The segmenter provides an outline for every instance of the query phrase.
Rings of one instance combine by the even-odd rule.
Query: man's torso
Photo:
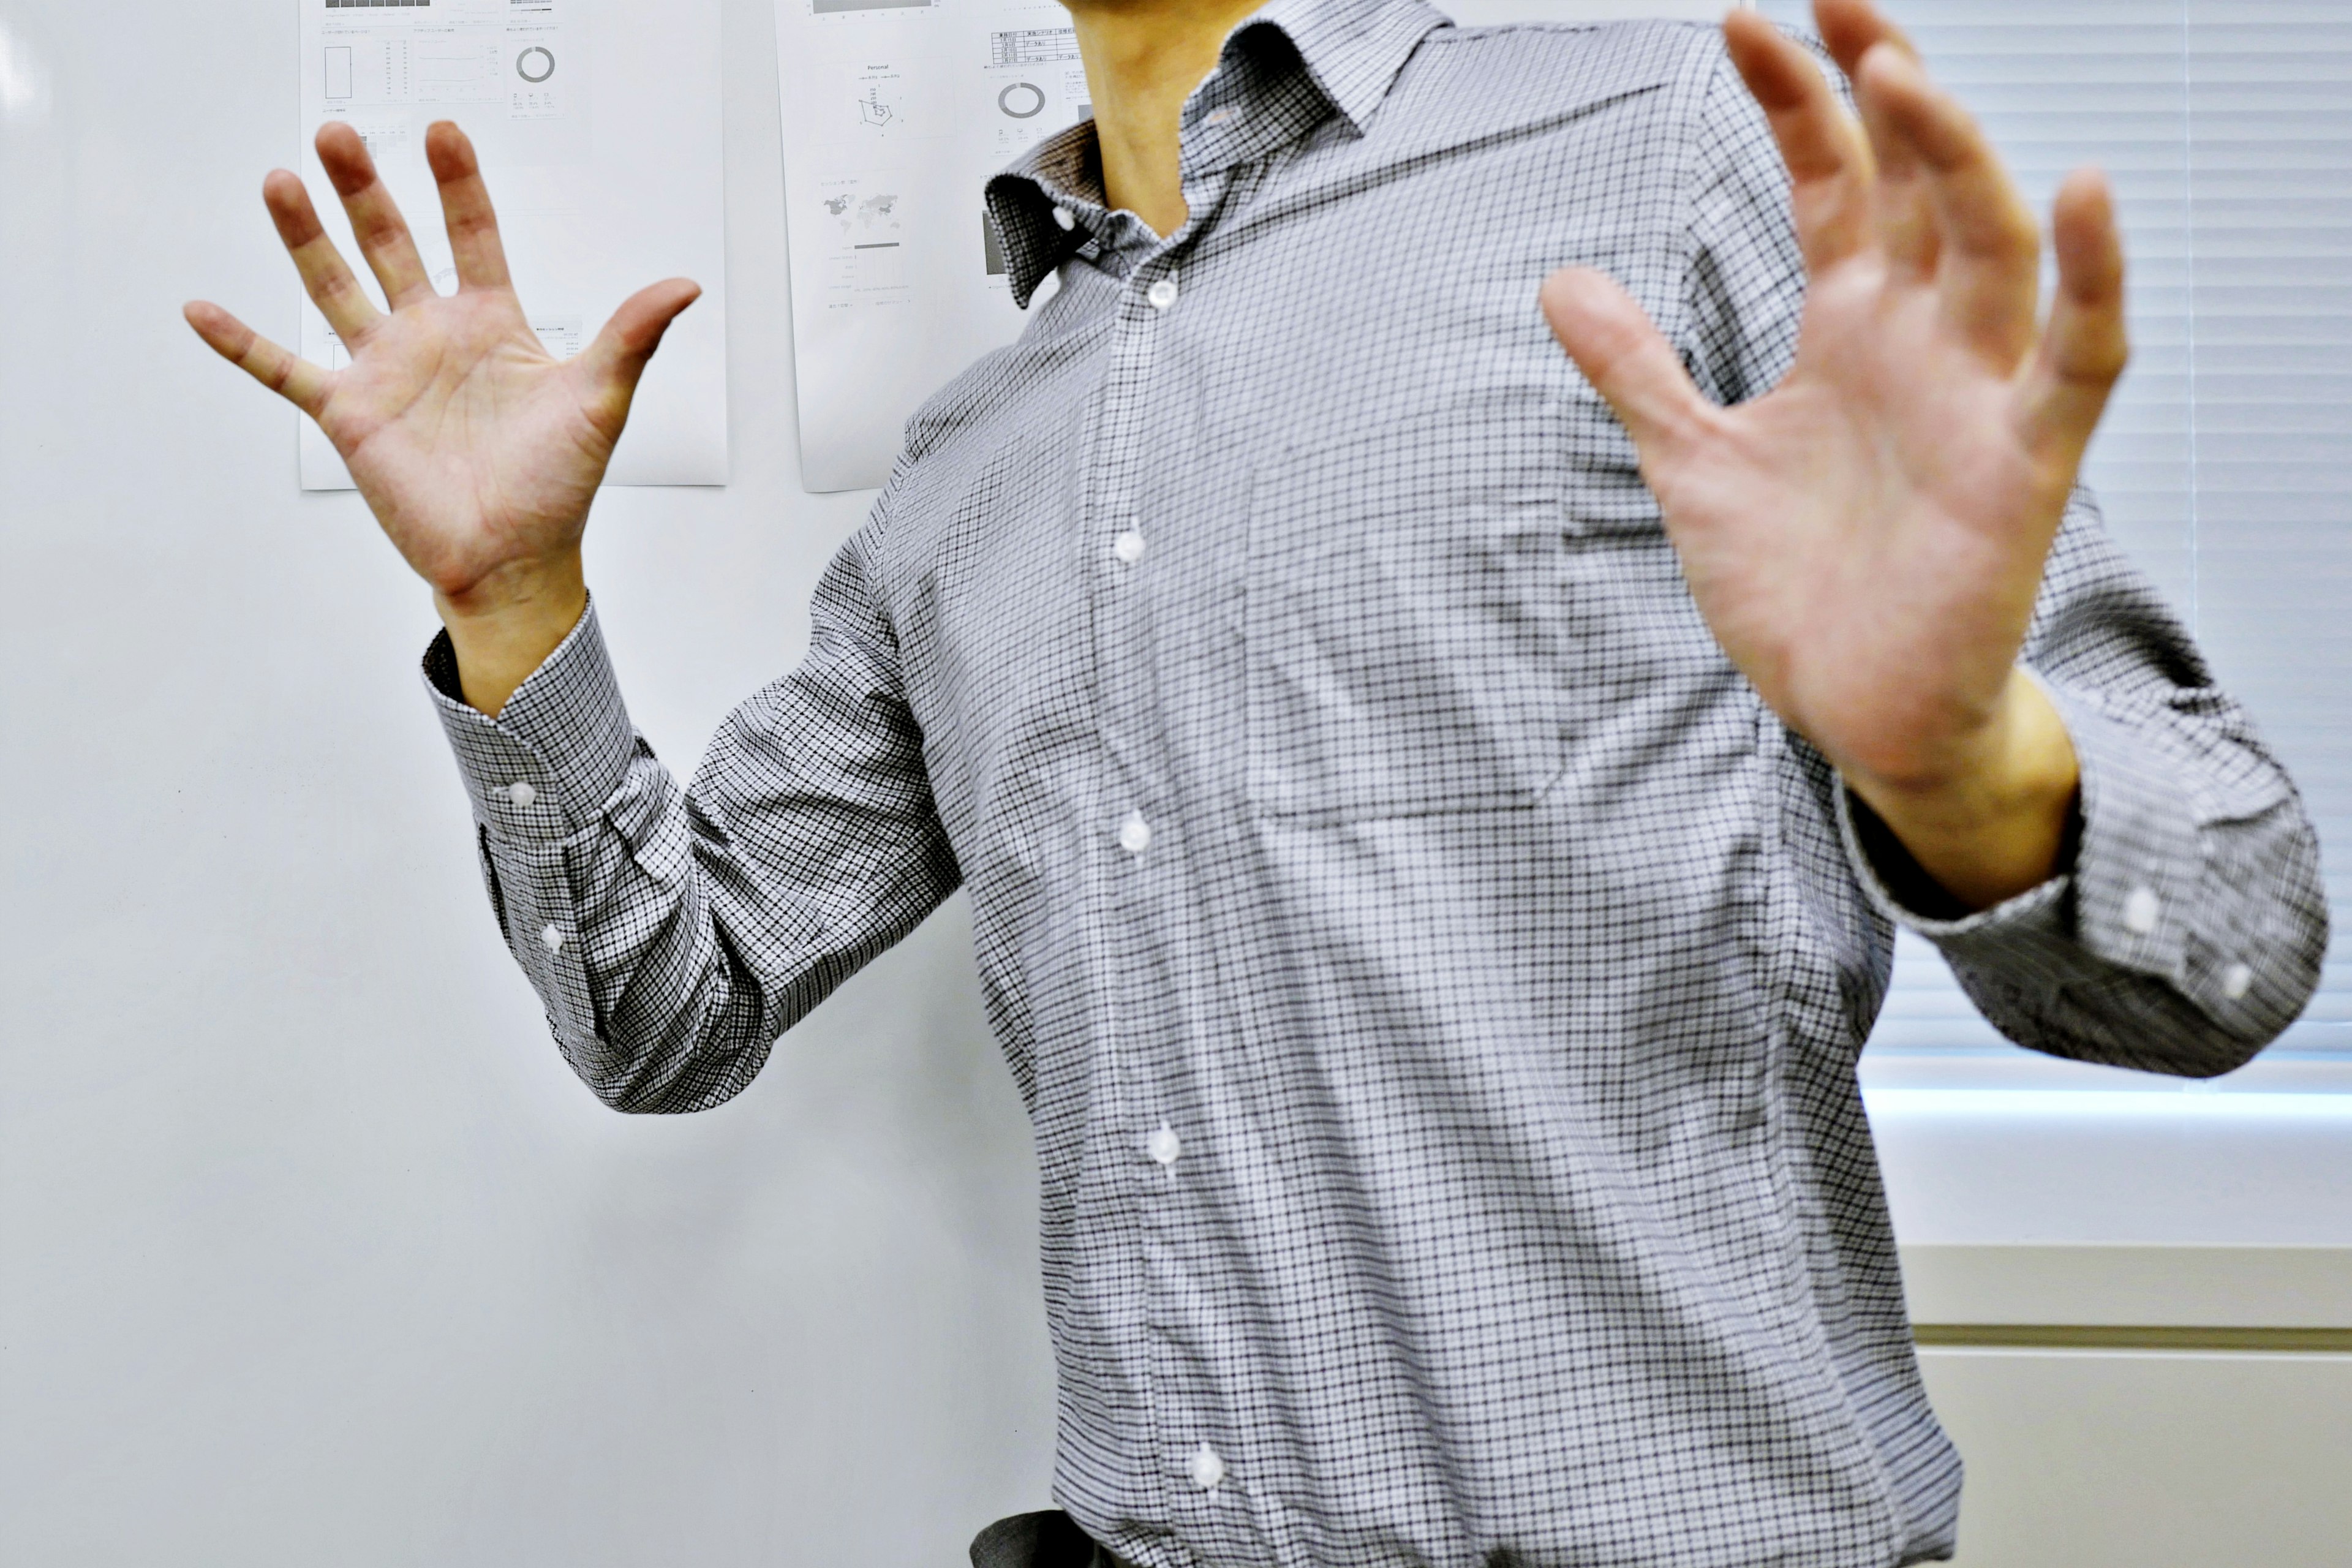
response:
[[[1622,431],[1548,337],[1535,293],[1553,268],[1591,264],[1620,277],[1723,394],[1784,351],[1796,304],[1795,253],[1767,223],[1738,250],[1698,243],[1697,134],[1719,52],[1701,32],[1666,27],[1433,35],[1361,132],[1329,114],[1297,142],[1194,181],[1195,231],[1168,249],[1087,211],[1109,254],[1070,261],[1028,332],[931,403],[861,551],[897,650],[936,804],[971,894],[988,1005],[1039,1129],[1049,1295],[1065,1402],[1059,1497],[1094,1534],[1135,1562],[1309,1563],[1890,1562],[1948,1536],[1958,1468],[1918,1394],[1851,1062],[1884,979],[1885,942],[1843,872],[1822,770],[1737,678],[1693,608]],[[1743,289],[1764,304],[1727,327],[1707,300]],[[1694,276],[1744,264],[1764,283]]]

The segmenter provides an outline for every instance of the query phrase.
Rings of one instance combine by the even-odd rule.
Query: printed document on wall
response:
[[[724,196],[719,0],[301,0],[302,173],[334,237],[358,267],[357,251],[310,141],[322,121],[343,119],[366,140],[439,289],[454,290],[456,276],[423,143],[427,125],[446,118],[462,126],[479,151],[520,299],[543,344],[561,357],[580,352],[623,299],[645,285],[679,275],[699,281],[705,294],[672,328],[643,382],[607,479],[616,485],[723,485],[729,478]],[[300,475],[305,489],[348,489],[350,477],[323,435],[302,421]],[[337,368],[349,359],[322,316],[304,300],[300,352],[317,363]]]
[[[803,483],[814,492],[878,486],[886,479],[908,419],[928,396],[985,352],[1015,339],[1023,324],[983,205],[985,181],[1044,139],[1092,116],[1069,14],[1058,4],[992,0],[777,0],[776,15]]]

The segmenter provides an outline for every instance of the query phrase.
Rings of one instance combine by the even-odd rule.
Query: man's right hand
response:
[[[626,300],[587,349],[568,363],[550,356],[530,325],[509,280],[494,213],[472,146],[454,124],[439,121],[425,135],[458,275],[457,292],[443,297],[432,286],[409,231],[357,132],[340,122],[320,129],[316,147],[392,311],[377,310],[325,232],[299,178],[280,169],[265,180],[264,199],[309,292],[350,353],[350,365],[330,373],[267,341],[216,304],[192,302],[184,314],[207,344],[313,417],[336,447],[392,542],[429,585],[454,641],[466,700],[492,716],[572,628],[586,605],[579,547],[585,522],[644,369],[671,321],[699,296],[698,285],[678,279],[653,285]]]

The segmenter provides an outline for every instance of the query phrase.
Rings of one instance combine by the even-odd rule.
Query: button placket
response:
[[[1164,542],[1143,530],[1138,475],[1151,444],[1143,438],[1158,386],[1163,332],[1180,292],[1171,243],[1145,238],[1129,221],[1104,225],[1105,247],[1123,281],[1112,324],[1103,398],[1093,414],[1086,458],[1083,526],[1097,568],[1089,575],[1095,658],[1090,676],[1099,700],[1095,784],[1108,820],[1095,830],[1112,864],[1101,895],[1100,963],[1093,978],[1129,1138],[1119,1204],[1119,1245],[1132,1259],[1141,1331],[1150,1345],[1142,1392],[1150,1447],[1173,1459],[1162,1480],[1199,1499],[1227,1479],[1223,1458],[1193,1453],[1210,1405],[1174,1349],[1185,1314],[1171,1283],[1188,1272],[1188,1198],[1176,1174],[1184,1140],[1158,1112],[1179,1046],[1163,1038],[1170,954],[1159,946],[1168,918],[1162,906],[1175,839],[1154,806],[1164,787],[1155,674],[1150,665],[1153,600],[1142,592],[1140,573]],[[1196,1462],[1210,1481],[1184,1486]],[[1209,213],[1211,203],[1192,201],[1195,213]]]

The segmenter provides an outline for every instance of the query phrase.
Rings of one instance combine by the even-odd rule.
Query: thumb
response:
[[[1569,268],[1554,273],[1544,284],[1539,297],[1546,318],[1564,349],[1627,427],[1646,465],[1667,455],[1696,430],[1700,414],[1712,406],[1698,392],[1678,357],[1637,301],[1615,280],[1593,268]]]
[[[599,391],[617,397],[624,414],[646,365],[674,320],[701,296],[699,285],[687,279],[673,279],[645,288],[624,301],[581,357],[585,370]]]

